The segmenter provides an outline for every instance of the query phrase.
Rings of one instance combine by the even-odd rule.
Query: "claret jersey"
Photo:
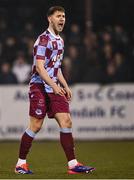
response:
[[[61,62],[63,58],[64,48],[64,43],[61,37],[55,35],[48,29],[38,37],[34,45],[34,56],[32,70],[32,75],[31,77],[30,84],[33,83],[43,83],[44,85],[45,91],[49,93],[53,92],[52,88],[47,84],[43,81],[36,70],[36,61],[40,60],[44,60],[45,62],[44,67],[46,70],[51,79],[53,79],[54,82],[58,83],[57,74],[61,67]]]

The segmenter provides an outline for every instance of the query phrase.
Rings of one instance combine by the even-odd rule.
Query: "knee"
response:
[[[33,132],[38,133],[40,130],[41,128],[42,127],[37,124],[33,124],[35,125],[31,125],[30,128]]]
[[[68,117],[64,119],[61,124],[61,128],[71,128],[72,126],[72,122],[70,118]]]
[[[41,129],[41,125],[37,124],[35,124],[35,126],[34,124],[32,128],[35,133],[38,133]]]
[[[42,126],[42,121],[38,120],[33,120],[35,121],[31,121],[30,126],[29,128],[34,132],[36,133],[39,132]]]

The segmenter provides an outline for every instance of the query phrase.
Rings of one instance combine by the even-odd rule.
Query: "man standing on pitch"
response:
[[[68,163],[68,174],[86,173],[95,169],[91,167],[84,166],[77,161],[75,157],[74,148],[74,144],[72,134],[72,123],[70,114],[69,109],[69,105],[68,101],[71,100],[72,94],[62,74],[61,67],[61,62],[63,58],[64,48],[64,43],[62,39],[59,34],[63,30],[65,22],[65,11],[63,7],[58,6],[54,6],[49,9],[47,15],[48,20],[49,24],[48,29],[39,36],[36,41],[34,45],[34,58],[32,70],[32,74],[30,82],[30,93],[29,91],[30,107],[29,113],[30,117],[30,123],[23,135],[21,141],[18,161],[15,168],[15,172],[18,174],[32,174],[32,172],[29,168],[26,162],[26,157],[32,144],[32,142],[36,134],[38,133],[42,126],[44,119],[47,113],[49,118],[55,118],[60,128],[60,141],[66,155]]]

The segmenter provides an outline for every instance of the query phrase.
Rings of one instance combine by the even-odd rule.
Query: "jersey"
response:
[[[33,54],[34,58],[33,59],[32,74],[30,82],[30,84],[33,83],[43,83],[44,85],[44,91],[48,93],[52,93],[53,91],[53,89],[44,81],[42,79],[36,70],[36,61],[40,60],[44,60],[45,62],[44,67],[47,72],[49,76],[54,82],[58,84],[58,80],[57,75],[58,71],[61,71],[61,61],[63,60],[64,48],[64,43],[63,39],[59,36],[54,35],[48,28],[47,30],[38,37],[34,45],[34,49]]]

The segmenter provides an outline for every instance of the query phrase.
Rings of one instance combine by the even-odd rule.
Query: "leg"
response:
[[[59,125],[60,129],[60,141],[66,155],[68,161],[68,165],[69,167],[68,172],[69,174],[86,173],[91,171],[95,169],[94,168],[86,166],[84,166],[77,161],[75,157],[74,148],[74,143],[72,135],[72,122],[69,110],[69,105],[67,100],[65,96],[59,96],[52,94],[48,94],[51,103],[49,108],[48,115],[49,118],[55,118]]]
[[[37,133],[41,128],[43,123],[43,119],[38,119],[34,117],[30,117],[30,123],[28,127],[24,133],[22,137],[20,147],[19,154],[19,158],[22,159],[26,159],[26,157],[32,144],[32,142],[34,138]]]
[[[60,129],[60,141],[65,153],[70,166],[72,165],[73,166],[77,164],[77,162],[75,158],[74,147],[74,142],[72,134],[72,124],[71,117],[69,113],[56,113],[55,116],[55,118],[59,125]]]
[[[60,127],[60,141],[66,155],[68,162],[69,170],[68,168],[68,173],[71,174],[88,173],[94,170],[95,170],[95,168],[87,166],[85,166],[78,162],[75,158],[74,147],[74,143],[72,135],[72,130],[71,132],[72,124],[71,117],[69,113],[56,113],[55,115],[55,119],[56,119]]]
[[[21,139],[20,147],[19,152],[19,157],[16,167],[15,171],[16,173],[27,174],[32,174],[32,172],[28,169],[27,165],[26,160],[27,155],[32,145],[32,142],[34,138],[37,133],[41,129],[44,119],[38,119],[34,117],[30,116],[30,123],[28,127],[24,133]]]

